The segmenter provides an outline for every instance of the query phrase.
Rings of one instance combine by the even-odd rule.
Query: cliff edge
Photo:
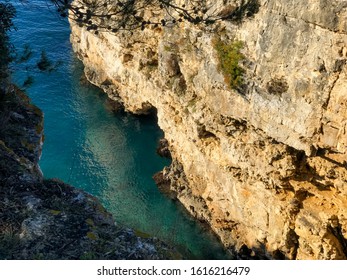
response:
[[[146,113],[153,108],[157,108],[159,125],[165,134],[173,160],[172,165],[163,171],[177,197],[193,216],[208,223],[226,247],[243,255],[265,258],[308,259],[347,259],[347,65],[347,2],[314,0],[307,3],[299,0],[260,0],[258,12],[237,22],[221,21],[211,25],[196,25],[186,22],[163,26],[151,26],[143,30],[95,33],[71,21],[73,48],[85,65],[85,74],[90,81],[105,90],[109,97],[122,103],[127,110],[137,114]],[[206,1],[207,7],[224,16],[233,12],[242,1]],[[232,69],[239,69],[239,74],[225,72],[223,64],[237,58]],[[166,16],[153,13],[152,18]],[[177,0],[178,6],[184,2]]]

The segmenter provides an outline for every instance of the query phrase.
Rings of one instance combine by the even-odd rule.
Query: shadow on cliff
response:
[[[233,255],[234,259],[241,260],[286,260],[290,259],[286,257],[284,253],[279,250],[276,250],[272,252],[270,252],[265,249],[265,245],[261,244],[259,247],[255,247],[249,248],[245,245],[243,245],[237,250],[233,249],[229,249],[230,253]]]

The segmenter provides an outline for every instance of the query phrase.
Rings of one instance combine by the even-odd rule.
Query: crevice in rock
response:
[[[333,164],[338,166],[339,167],[347,169],[347,162],[345,161],[342,163],[332,159],[333,158],[329,158],[324,152],[323,154],[319,155],[320,157],[329,162]],[[329,152],[333,154],[335,152]],[[326,149],[325,151],[327,151]]]
[[[303,202],[309,197],[313,195],[305,189],[303,188],[294,191],[294,196],[290,203],[288,207],[288,216],[289,228],[285,236],[285,246],[283,250],[283,254],[288,258],[294,260],[297,258],[298,250],[300,246],[299,237],[295,230],[295,223],[300,212],[304,207]]]
[[[276,250],[272,253],[272,257],[277,260],[285,260],[286,258],[285,254],[281,251],[278,249]]]
[[[343,65],[347,64],[346,63],[346,60],[343,60],[345,64],[336,66],[336,61],[335,64],[335,68],[338,70],[333,72],[337,72],[337,76],[335,80],[333,82],[328,92],[328,96],[326,100],[322,106],[323,109],[326,110],[327,110],[331,97],[331,94],[334,89],[337,82],[339,80]]]
[[[236,133],[241,133],[247,129],[247,121],[243,120],[240,119],[240,120],[235,119],[228,116],[220,115],[218,120],[216,121],[219,123],[224,127],[225,133],[228,136],[235,136]]]
[[[327,230],[335,236],[342,248],[343,252],[346,258],[347,256],[347,239],[345,238],[344,237],[342,230],[342,226],[339,222],[338,218],[336,216],[336,224],[334,228],[333,225],[328,225],[328,226]]]
[[[201,125],[197,127],[198,136],[200,139],[204,139],[213,138],[218,140],[219,139],[213,132],[209,131],[206,129],[205,125]]]
[[[297,255],[299,247],[299,237],[295,231],[294,229],[290,229],[287,234],[287,237],[286,244],[289,249],[289,253],[290,259],[295,260],[297,257]]]

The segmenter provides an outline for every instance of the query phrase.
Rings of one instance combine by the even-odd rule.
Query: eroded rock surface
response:
[[[90,81],[104,89],[111,99],[122,102],[126,110],[138,114],[145,113],[153,107],[157,108],[159,125],[165,133],[173,161],[173,165],[162,173],[171,180],[171,189],[177,191],[177,197],[195,217],[208,222],[227,248],[266,258],[311,259],[345,259],[347,255],[347,93],[347,1],[260,0],[259,12],[236,23],[223,21],[210,26],[194,25],[185,22],[172,26],[148,28],[142,31],[95,34],[71,22],[72,30],[71,40],[75,51],[85,65],[85,74]],[[221,73],[214,42],[216,38],[225,42],[242,41],[244,60],[239,62],[245,72],[242,88],[237,90],[230,89]],[[226,13],[240,1],[213,1],[214,12]]]

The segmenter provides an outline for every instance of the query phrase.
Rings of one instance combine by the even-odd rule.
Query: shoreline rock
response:
[[[169,149],[169,145],[168,141],[164,138],[162,138],[161,140],[160,138],[157,149],[157,154],[161,156],[162,157],[166,158],[171,159],[171,154]]]
[[[0,119],[0,252],[0,259],[153,259],[178,259],[183,258],[175,249],[154,237],[139,236],[136,231],[116,225],[113,218],[96,198],[85,192],[55,179],[48,180],[44,179],[38,165],[43,139],[43,115],[39,108],[31,104],[29,98],[19,89],[13,85],[9,85],[6,91],[0,93],[1,102]]]

